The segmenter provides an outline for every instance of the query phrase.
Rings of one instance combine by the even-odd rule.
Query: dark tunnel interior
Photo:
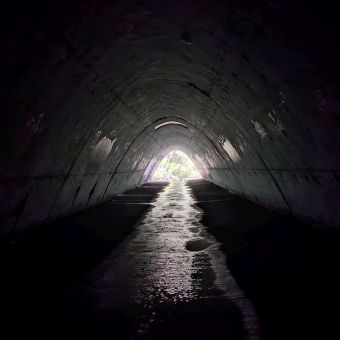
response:
[[[1,300],[8,340],[31,336],[40,339],[68,338],[101,339],[302,339],[306,338],[335,339],[340,336],[336,328],[339,312],[335,310],[339,301],[340,197],[340,29],[337,4],[333,1],[217,0],[79,0],[23,1],[15,0],[1,5],[0,24],[0,101],[1,105],[0,192]],[[150,182],[152,175],[164,157],[175,149],[188,154],[203,178],[194,181]]]

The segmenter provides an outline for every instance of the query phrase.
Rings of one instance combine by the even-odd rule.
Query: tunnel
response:
[[[309,322],[320,321],[319,333],[303,328],[308,324],[301,321],[299,339],[328,331],[333,335],[323,339],[336,338],[330,304],[308,294],[330,294],[336,301],[336,275],[338,259],[340,208],[340,105],[339,30],[336,4],[330,1],[216,0],[180,0],[164,1],[148,0],[14,1],[4,4],[1,15],[0,95],[1,101],[1,146],[0,233],[5,293],[15,287],[9,296],[15,296],[31,272],[24,260],[34,254],[32,262],[59,256],[65,256],[67,246],[76,251],[82,236],[79,225],[86,220],[91,226],[82,249],[82,261],[61,270],[59,275],[68,277],[69,282],[99,263],[129,235],[131,226],[152,206],[162,205],[162,195],[180,195],[190,201],[187,195],[195,194],[204,222],[209,227],[214,218],[223,221],[215,236],[226,254],[230,272],[254,307],[260,321],[281,305],[262,307],[256,288],[279,285],[282,289],[285,278],[275,276],[277,268],[265,268],[272,273],[270,284],[263,278],[252,286],[250,277],[234,263],[251,267],[244,257],[233,260],[233,241],[221,241],[228,229],[228,211],[234,215],[232,237],[239,234],[246,214],[258,226],[267,223],[266,232],[261,229],[253,255],[263,252],[267,260],[277,253],[275,243],[289,258],[296,280],[302,284],[298,293],[288,285],[295,302],[301,298],[300,317],[297,311],[293,329],[307,312]],[[202,176],[202,181],[187,184],[150,183],[152,175],[164,157],[174,149],[188,155]],[[44,297],[32,282],[19,296],[8,319],[15,319],[17,308],[27,312],[19,320],[29,319],[27,334],[35,334],[36,328],[28,316],[31,308],[25,307],[31,288],[42,302]],[[284,332],[286,325],[264,321],[264,339],[295,339],[294,334]],[[89,333],[89,339],[107,339],[109,324],[125,323],[115,313],[117,320],[111,315],[100,333]],[[102,233],[100,223],[111,229],[104,236],[116,240],[102,247],[93,241]],[[235,308],[220,302],[204,307],[219,319],[222,310]],[[115,206],[109,215],[95,213],[110,204],[125,199],[124,208]],[[106,317],[92,314],[71,329],[76,333],[89,319]],[[133,201],[131,197],[142,191],[149,202]],[[53,289],[67,284],[50,275]],[[32,272],[41,280],[46,263]],[[207,198],[206,192],[213,193],[214,206],[203,203]],[[66,222],[90,212],[90,216],[77,223]],[[234,199],[227,210],[220,195]],[[313,318],[307,311],[312,304],[307,295],[315,302]],[[83,300],[66,308],[82,309]],[[229,319],[226,327],[236,328],[237,321]],[[63,316],[65,330],[72,323]],[[248,335],[247,339],[263,339],[260,335]],[[229,339],[243,338],[230,332]],[[150,339],[167,339],[163,334]],[[316,266],[314,274],[310,273],[313,262]],[[277,266],[284,266],[288,263],[281,260]],[[301,260],[301,268],[292,264]],[[85,249],[92,249],[95,254],[86,253]],[[265,299],[270,300],[269,287]],[[44,338],[53,338],[53,332]]]

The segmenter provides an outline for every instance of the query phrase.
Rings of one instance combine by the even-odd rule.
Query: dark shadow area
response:
[[[131,233],[136,222],[147,209],[157,193],[163,188],[164,184],[160,183],[156,185],[148,185],[126,192],[126,196],[118,196],[119,200],[114,200],[49,224],[40,226],[32,230],[18,234],[15,239],[9,239],[1,243],[1,307],[4,317],[3,324],[11,339],[34,336],[34,338],[55,339],[72,335],[79,337],[91,339],[92,335],[91,324],[86,325],[86,321],[96,319],[97,315],[91,315],[89,307],[91,303],[83,292],[75,291],[75,296],[81,296],[76,305],[67,306],[81,322],[81,328],[76,319],[70,323],[57,311],[64,309],[65,298],[60,298],[71,284],[90,271],[98,264]],[[116,323],[124,327],[124,320],[115,318]]]
[[[176,305],[167,306],[160,312],[165,321],[156,325],[150,331],[145,337],[141,336],[140,340],[158,340],[162,339],[167,340],[179,339],[192,340],[207,340],[205,339],[223,340],[227,339],[238,340],[245,339],[245,335],[242,322],[242,316],[239,311],[232,302],[225,298],[218,298],[214,299],[211,298],[207,299],[201,299],[187,303],[180,303]]]
[[[262,327],[263,334],[266,339],[334,339],[339,337],[338,321],[339,292],[340,282],[338,273],[340,260],[340,237],[337,231],[313,227],[299,222],[291,217],[278,215],[251,202],[228,193],[224,200],[216,201],[222,193],[222,189],[206,182],[192,182],[190,186],[199,201],[198,205],[204,212],[202,223],[209,226],[209,230],[221,243],[221,247],[226,254],[228,267],[241,288],[253,303],[257,311]]]

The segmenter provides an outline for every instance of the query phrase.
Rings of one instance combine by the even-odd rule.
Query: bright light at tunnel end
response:
[[[188,155],[181,151],[176,150],[168,153],[161,161],[158,166],[153,173],[150,179],[151,182],[160,181],[188,180],[200,179],[202,177],[200,173]]]

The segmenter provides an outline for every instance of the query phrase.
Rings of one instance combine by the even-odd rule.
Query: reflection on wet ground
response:
[[[239,340],[266,339],[280,340],[293,339],[339,339],[338,320],[339,292],[340,280],[336,272],[340,261],[340,237],[338,231],[311,227],[286,216],[282,216],[205,181],[201,180],[187,183],[151,183],[117,196],[114,200],[22,234],[13,239],[0,241],[0,294],[3,334],[9,334],[9,339],[31,338],[45,340],[64,339],[100,340],[219,339]]]
[[[139,222],[133,235],[113,253],[96,272],[94,278],[90,281],[95,281],[91,295],[95,296],[97,303],[107,309],[133,311],[139,311],[138,315],[134,319],[134,329],[130,335],[150,338],[153,334],[153,328],[159,328],[157,324],[165,323],[179,311],[190,307],[195,312],[205,313],[201,309],[224,304],[230,308],[227,314],[223,309],[215,308],[215,315],[216,321],[211,323],[206,331],[211,333],[219,318],[230,318],[231,310],[236,314],[231,317],[239,316],[243,326],[236,330],[238,326],[232,325],[232,329],[223,330],[218,339],[231,334],[236,338],[243,338],[243,334],[247,335],[249,339],[259,339],[259,334],[257,318],[252,306],[237,285],[226,266],[225,256],[219,249],[219,244],[215,239],[200,222],[202,212],[197,208],[190,189],[184,182],[178,181],[170,184],[160,193],[143,219]],[[171,326],[173,333],[175,328],[179,326],[177,317]],[[201,334],[196,334],[194,338],[201,338],[202,329],[196,330]],[[169,324],[163,337],[169,334]],[[191,335],[195,332],[195,328],[190,330]],[[222,325],[218,325],[220,333]],[[203,321],[198,318],[197,323]],[[226,327],[229,322],[225,320]]]

